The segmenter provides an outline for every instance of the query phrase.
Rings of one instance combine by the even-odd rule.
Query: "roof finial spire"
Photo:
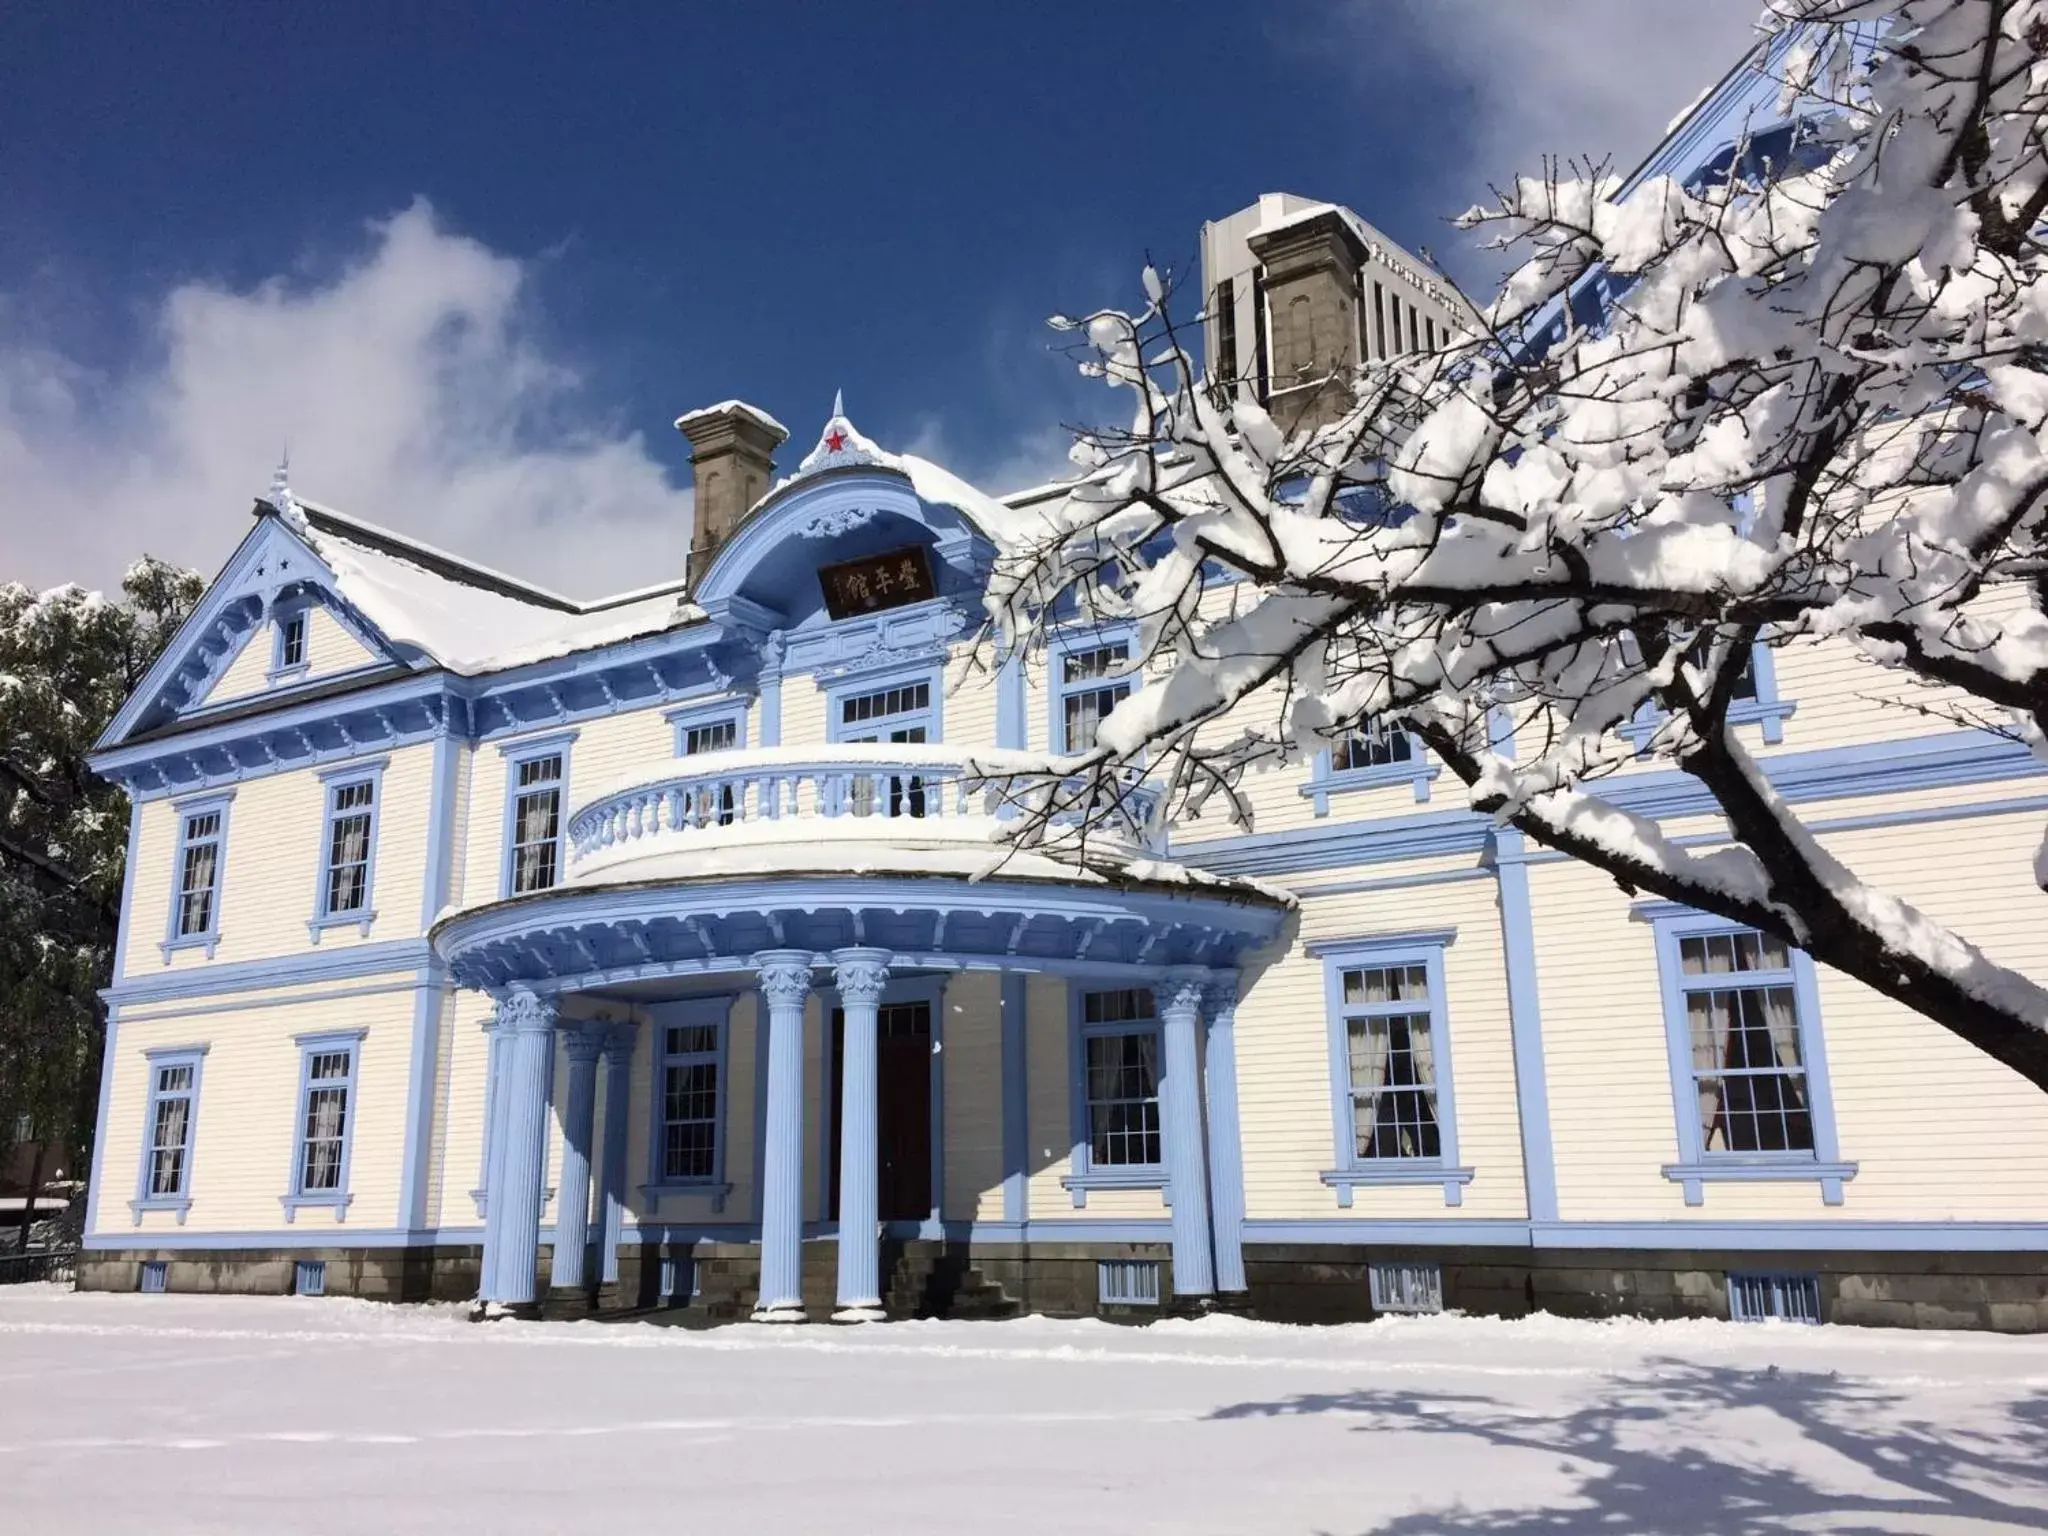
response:
[[[287,440],[282,450],[279,462],[275,470],[265,499],[287,524],[297,530],[304,531],[306,524],[304,514],[290,488],[289,481],[289,448]]]
[[[831,414],[833,418],[844,418],[843,397],[843,390],[835,387],[835,397]]]

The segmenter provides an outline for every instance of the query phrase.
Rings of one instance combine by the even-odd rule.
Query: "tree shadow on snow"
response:
[[[1440,1532],[1526,1533],[1611,1532],[1642,1536],[1665,1532],[1766,1533],[1819,1530],[1893,1534],[1927,1529],[2048,1531],[2048,1393],[2035,1392],[2005,1407],[2003,1419],[1962,1430],[1913,1413],[1913,1395],[1879,1383],[1814,1373],[1708,1367],[1677,1360],[1655,1360],[1644,1372],[1617,1372],[1597,1403],[1562,1413],[1515,1406],[1481,1395],[1371,1388],[1225,1406],[1211,1417],[1232,1420],[1335,1412],[1359,1420],[1357,1432],[1436,1433],[1559,1457],[1580,1480],[1575,1492],[1538,1508],[1501,1509],[1479,1489],[1447,1497],[1440,1511],[1399,1516],[1359,1536],[1411,1536]],[[1703,1447],[1689,1431],[1737,1410],[1762,1411],[1716,1436],[1719,1450]]]

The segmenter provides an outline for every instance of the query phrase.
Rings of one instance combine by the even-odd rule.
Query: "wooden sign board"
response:
[[[820,568],[818,573],[827,610],[833,619],[842,619],[934,599],[936,590],[926,550],[921,546],[913,546]]]

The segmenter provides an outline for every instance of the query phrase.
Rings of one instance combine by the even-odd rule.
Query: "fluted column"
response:
[[[801,1258],[803,1155],[803,1035],[805,1003],[811,988],[811,954],[807,950],[766,951],[754,957],[767,1014],[769,1072],[765,1113],[760,1288],[753,1318],[758,1321],[803,1322]]]
[[[613,1286],[619,1279],[618,1258],[625,1208],[627,1135],[628,1131],[631,1060],[637,1032],[632,1025],[615,1025],[603,1033],[602,1058],[605,1068],[605,1121],[599,1169],[599,1283]]]
[[[1214,1245],[1214,1278],[1219,1293],[1245,1292],[1248,1288],[1243,1257],[1244,1189],[1234,1030],[1237,990],[1236,973],[1218,973],[1205,993],[1206,1032],[1203,1077],[1207,1115],[1209,1184]]]
[[[1213,1296],[1214,1282],[1199,1070],[1198,1030],[1204,989],[1209,979],[1204,971],[1170,971],[1160,992],[1164,1066],[1161,1094],[1171,1199],[1173,1291],[1178,1299]]]
[[[507,1032],[501,1064],[506,1096],[502,1115],[502,1157],[492,1157],[493,1188],[488,1192],[488,1228],[495,1232],[490,1299],[503,1306],[529,1306],[535,1301],[538,1228],[545,1155],[546,1094],[552,1051],[556,1004],[518,987],[499,1005],[499,1028]]]
[[[884,1317],[879,1294],[878,1010],[888,975],[889,951],[851,947],[833,953],[835,984],[843,1011],[842,1096],[839,1114],[840,1150],[837,1321],[879,1321]]]
[[[505,1062],[510,1031],[496,1012],[487,1025],[488,1048],[482,1186],[476,1193],[485,1226],[479,1281],[478,1300],[488,1302],[494,1299],[499,1223],[493,1218],[491,1190],[502,1186],[508,1077]]]
[[[556,1288],[579,1290],[586,1284],[591,1184],[591,1156],[594,1125],[597,1064],[603,1041],[602,1034],[586,1027],[564,1032],[569,1071],[563,1111],[564,1142],[558,1186],[551,1283]]]

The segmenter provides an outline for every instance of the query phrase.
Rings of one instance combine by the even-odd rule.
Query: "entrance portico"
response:
[[[617,1277],[631,1196],[624,1170],[630,1053],[663,1049],[645,1026],[577,1017],[591,997],[657,1021],[665,994],[753,992],[760,1111],[758,1221],[739,1224],[759,1244],[760,1280],[752,1315],[759,1321],[802,1321],[807,1170],[822,1195],[818,1233],[837,1238],[836,1319],[858,1322],[882,1317],[883,1147],[903,1155],[880,1116],[883,1017],[891,987],[991,971],[1004,1049],[992,1065],[1006,1078],[1023,1056],[1023,977],[1048,975],[1156,996],[1160,1029],[1157,1128],[1164,1171],[1151,1182],[1170,1203],[1174,1292],[1185,1303],[1243,1283],[1234,1192],[1210,1199],[1213,1174],[1237,1166],[1234,1065],[1216,1061],[1210,1021],[1227,1018],[1238,958],[1278,929],[1281,908],[1237,890],[1094,879],[1063,882],[785,873],[772,878],[663,881],[563,889],[494,904],[444,921],[434,940],[458,980],[495,996],[486,1188],[485,1302],[516,1311],[535,1307],[549,1125],[560,1125],[551,1274],[555,1291],[587,1291]],[[806,1170],[806,1006],[817,992],[825,1044],[816,1054],[829,1145]],[[1023,1181],[1022,1084],[1006,1081],[984,1097],[1001,1106],[1004,1185]],[[929,1021],[911,1049],[943,1050]],[[600,1076],[607,1081],[602,1125],[594,1107]],[[560,1033],[566,1070],[549,1070]],[[944,1120],[934,1115],[929,1135],[943,1138]],[[1117,1188],[1111,1169],[1094,1188]]]

